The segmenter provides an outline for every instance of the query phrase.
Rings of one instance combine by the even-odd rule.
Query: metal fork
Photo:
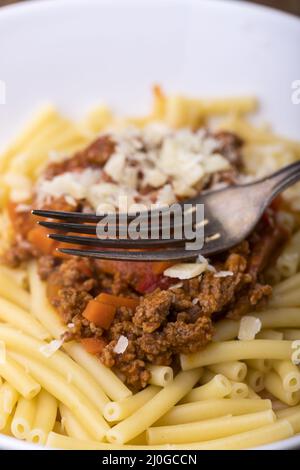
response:
[[[205,228],[205,239],[203,247],[199,250],[186,250],[184,245],[188,241],[183,238],[179,240],[174,238],[168,239],[140,239],[136,240],[119,238],[113,239],[100,239],[96,237],[96,226],[104,217],[99,215],[74,212],[35,210],[31,211],[35,215],[57,220],[60,222],[44,221],[37,222],[42,226],[62,232],[65,234],[50,233],[49,237],[60,242],[81,245],[88,248],[59,248],[59,251],[65,254],[103,259],[137,261],[187,260],[195,257],[200,254],[206,256],[216,254],[229,249],[243,241],[253,230],[272,200],[281,192],[300,180],[300,160],[281,169],[273,174],[248,184],[231,186],[220,190],[205,192],[192,199],[182,202],[182,206],[187,203],[194,204],[204,204],[205,218],[208,222]],[[65,233],[76,233],[90,236],[69,235]],[[150,217],[150,213],[144,213],[144,217]],[[133,217],[128,217],[129,221]]]

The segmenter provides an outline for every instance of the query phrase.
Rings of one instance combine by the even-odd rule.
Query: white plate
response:
[[[6,104],[0,106],[0,146],[4,145],[18,130],[35,108],[46,101],[51,101],[71,115],[80,116],[87,109],[99,102],[106,102],[118,110],[133,113],[147,110],[151,84],[159,82],[168,91],[178,91],[197,96],[214,96],[256,94],[262,102],[261,117],[272,122],[276,130],[299,139],[300,121],[300,106],[292,103],[292,83],[300,78],[299,46],[300,42],[300,21],[294,17],[268,9],[239,2],[186,0],[70,0],[51,1],[43,0],[0,9],[0,78],[6,85]],[[300,446],[300,436],[267,447],[274,449],[286,449]],[[26,444],[0,436],[0,448],[23,449]]]

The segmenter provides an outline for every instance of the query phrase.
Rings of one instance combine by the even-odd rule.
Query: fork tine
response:
[[[38,224],[49,229],[52,229],[61,231],[66,232],[70,232],[86,234],[96,234],[96,231],[97,225],[78,224],[72,223],[54,222],[42,221],[38,221]]]
[[[34,209],[31,214],[41,217],[49,218],[53,219],[71,221],[94,222],[98,222],[102,220],[108,214],[102,215],[98,215],[93,213],[71,212],[66,211],[46,210],[42,210]],[[160,213],[168,208],[161,208],[160,210],[146,211],[141,213],[140,218],[142,220],[150,217],[150,214],[154,215],[156,213]],[[133,220],[136,216],[136,214],[126,214],[127,220],[129,221]],[[118,215],[124,216],[125,214],[116,213],[117,219],[118,221]]]
[[[192,259],[196,257],[201,251],[196,250],[192,252],[191,251],[179,250],[149,251],[135,251],[137,252],[129,251],[107,251],[109,250],[101,251],[94,251],[74,249],[58,248],[59,252],[75,256],[90,257],[100,259],[114,260],[131,261],[138,261],[142,262],[149,261],[182,260]]]
[[[32,210],[32,214],[37,216],[42,217],[61,220],[67,220],[79,222],[81,221],[84,222],[98,222],[102,217],[95,214],[88,213],[74,212],[57,211],[49,210]]]
[[[139,240],[123,239],[119,238],[115,239],[102,239],[91,237],[84,237],[67,235],[57,234],[49,234],[48,237],[55,240],[60,242],[74,244],[78,244],[86,246],[93,246],[98,247],[105,246],[118,248],[121,247],[128,247],[126,248],[135,247],[144,248],[166,246],[176,246],[181,245],[187,241],[183,239],[137,239]]]

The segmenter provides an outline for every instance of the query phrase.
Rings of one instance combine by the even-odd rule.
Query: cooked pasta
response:
[[[67,435],[73,438],[80,439],[87,441],[92,438],[72,413],[66,406],[61,403],[59,406],[59,409],[61,417],[61,421],[63,428],[67,433]]]
[[[73,411],[76,417],[81,423],[91,434],[95,439],[101,441],[104,436],[106,431],[109,427],[99,412],[90,403],[83,394],[72,385],[67,382],[64,378],[49,368],[45,367],[43,363],[28,357],[28,358],[16,353],[11,353],[16,360],[25,367],[29,369],[32,376],[36,378],[43,388],[51,394],[58,400],[68,405]]]
[[[242,155],[244,166],[249,177],[258,177],[300,159],[300,143],[276,135],[264,127],[258,128],[247,122],[245,115],[256,109],[257,101],[252,96],[217,99],[197,99],[179,95],[167,96],[157,85],[153,91],[153,105],[149,113],[140,117],[119,117],[103,104],[95,108],[78,124],[63,116],[52,106],[45,108],[0,156],[1,207],[0,216],[0,247],[2,259],[0,268],[0,433],[48,447],[61,449],[138,450],[148,449],[185,450],[243,449],[257,447],[290,437],[300,432],[300,272],[300,238],[299,197],[295,187],[283,194],[284,203],[269,210],[270,225],[283,226],[290,235],[276,259],[267,261],[264,271],[254,272],[262,282],[266,279],[273,287],[269,300],[262,284],[251,283],[247,269],[239,273],[240,265],[251,266],[251,255],[267,241],[268,224],[262,224],[262,233],[254,232],[259,242],[245,241],[247,255],[236,253],[226,261],[235,268],[227,268],[222,260],[199,260],[204,269],[199,278],[173,279],[165,274],[173,263],[140,263],[139,267],[98,260],[94,265],[56,253],[58,245],[37,227],[30,211],[37,208],[95,213],[99,201],[115,201],[113,193],[130,184],[130,197],[136,193],[146,202],[151,187],[150,200],[164,203],[194,196],[200,188],[213,189],[214,179],[223,185],[222,174],[239,168],[227,164],[225,153],[231,152],[231,160]],[[249,293],[250,302],[245,301],[245,311],[259,327],[247,340],[241,340],[239,310]],[[229,289],[223,286],[246,274],[251,290],[244,286],[230,297]],[[188,157],[181,145],[186,146],[194,159],[189,169],[190,181],[184,179]],[[256,310],[256,290],[268,306]],[[214,289],[200,289],[207,281],[216,283]],[[128,148],[135,159],[125,166]],[[184,167],[177,156],[184,155]],[[79,204],[76,191],[82,191]],[[222,299],[223,289],[229,297]],[[213,185],[206,188],[206,180]]]
[[[214,373],[223,375],[229,379],[235,381],[243,381],[245,378],[247,374],[247,368],[246,364],[238,361],[234,361],[230,362],[210,365],[209,369],[213,371]]]
[[[16,410],[14,416],[12,420],[11,427],[12,434],[16,437],[20,439],[28,439],[30,431],[31,431],[36,411],[37,398],[27,399],[20,397],[17,404]]]
[[[213,398],[222,398],[230,394],[231,390],[231,384],[229,380],[223,375],[217,374],[207,383],[195,388],[188,393],[184,398],[182,402],[186,403],[191,402]]]
[[[247,384],[242,382],[239,382],[231,381],[231,388],[230,392],[226,396],[227,398],[236,399],[241,398],[245,398],[249,396],[249,389]]]
[[[263,329],[263,330],[259,332],[256,336],[256,339],[262,339],[279,340],[286,339],[288,338],[283,338],[283,334],[281,331],[269,329]]]
[[[300,431],[300,409],[299,405],[294,407],[287,408],[277,411],[276,414],[279,419],[284,419],[289,421],[293,428],[295,433],[299,433]]]
[[[284,329],[283,331],[283,335],[284,339],[289,340],[300,340],[300,329]]]
[[[273,361],[272,365],[275,372],[280,376],[284,390],[288,391],[293,392],[300,390],[300,372],[298,367],[289,361]]]
[[[294,391],[286,390],[284,389],[281,377],[272,371],[265,375],[265,387],[267,391],[284,403],[290,406],[297,405],[300,401],[300,390]]]
[[[284,278],[290,277],[296,274],[300,263],[300,231],[299,231],[293,235],[293,236],[282,252],[277,261],[277,268]]]
[[[151,377],[149,381],[150,384],[158,386],[165,386],[173,380],[173,370],[172,368],[167,366],[162,366],[152,365],[148,367],[148,369],[151,373]]]
[[[106,433],[106,438],[109,442],[121,444],[127,442],[135,437],[145,430],[161,417],[192,389],[199,379],[202,373],[202,369],[196,369],[186,372],[180,372],[171,383],[164,388],[138,410],[133,413],[132,415],[116,425]]]
[[[38,321],[35,320],[30,313],[22,309],[16,305],[1,298],[0,299],[0,320],[6,323],[12,324],[16,328],[21,330],[39,339],[46,340],[50,338],[49,334]]]
[[[300,326],[299,308],[272,308],[264,311],[260,313],[256,312],[252,315],[259,318],[262,324],[262,328],[270,329],[279,328],[296,328]],[[238,334],[239,328],[239,321],[229,320],[225,319],[216,324],[215,334],[213,340],[216,342],[223,341],[227,341],[236,338]]]
[[[56,351],[49,356],[43,352],[43,348],[49,347],[48,343],[39,341],[16,330],[8,326],[0,324],[0,338],[4,340],[6,344],[16,352],[23,353],[37,360],[45,365],[45,367],[49,367],[64,377],[64,379],[76,386],[94,405],[101,413],[104,406],[109,400],[97,383],[89,374],[68,356],[61,351]]]
[[[35,416],[30,430],[26,437],[27,441],[41,445],[45,445],[49,432],[52,431],[56,420],[57,412],[57,402],[53,395],[42,389],[38,396],[36,398],[36,405]]]
[[[155,426],[166,426],[179,424],[192,423],[192,422],[210,419],[227,415],[240,416],[238,415],[248,414],[271,409],[272,405],[271,400],[243,399],[238,398],[234,399],[225,399],[212,399],[201,401],[188,403],[176,406],[167,413],[155,423]]]
[[[251,448],[264,445],[273,442],[286,439],[290,437],[294,434],[294,429],[287,419],[281,419],[276,422],[260,428],[234,435],[229,437],[208,441],[196,443],[189,443],[173,445],[168,444],[164,445],[151,446],[152,449],[156,449],[177,450],[181,449],[188,450],[226,450]],[[148,450],[149,446],[115,445],[110,445],[98,443],[94,441],[82,441],[59,435],[54,433],[50,433],[47,442],[47,446],[55,448],[61,448],[67,450],[97,450]]]
[[[189,370],[197,367],[208,366],[217,362],[226,362],[236,360],[259,359],[290,359],[292,355],[292,344],[290,341],[258,340],[251,340],[249,341],[231,341],[211,344],[203,351],[188,356],[184,355],[181,356],[181,365],[184,370]]]
[[[246,379],[247,384],[257,393],[262,391],[263,389],[264,391],[264,376],[263,372],[253,369],[248,369],[248,371]]]
[[[135,394],[117,402],[110,402],[105,405],[103,412],[104,416],[107,421],[120,421],[126,418],[136,411],[151,399],[159,392],[160,388],[155,386],[150,385],[143,390]]]
[[[21,367],[13,358],[12,355],[7,355],[5,363],[0,364],[0,373],[5,380],[22,395],[25,399],[30,399],[36,396],[39,392],[41,388],[40,384],[31,377],[28,373],[25,368]]]
[[[275,419],[274,411],[269,410],[247,415],[242,415],[233,417],[229,416],[185,424],[181,424],[166,426],[150,427],[147,432],[147,438],[148,444],[166,444],[170,442],[179,443],[200,442],[206,440],[211,440],[240,433],[261,427],[273,423]]]
[[[0,409],[9,414],[12,413],[13,410],[16,404],[19,397],[19,394],[15,388],[11,386],[8,382],[5,382],[0,388]]]

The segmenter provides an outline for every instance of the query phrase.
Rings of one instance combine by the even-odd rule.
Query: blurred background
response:
[[[300,0],[248,0],[249,2],[264,5],[270,6],[274,8],[280,9],[287,12],[300,16]],[[27,0],[0,0],[0,6],[2,6],[20,2],[23,2]],[[234,0],[242,2],[244,0]],[[42,1],[44,0],[39,0]],[[58,1],[60,0],[55,0]]]

